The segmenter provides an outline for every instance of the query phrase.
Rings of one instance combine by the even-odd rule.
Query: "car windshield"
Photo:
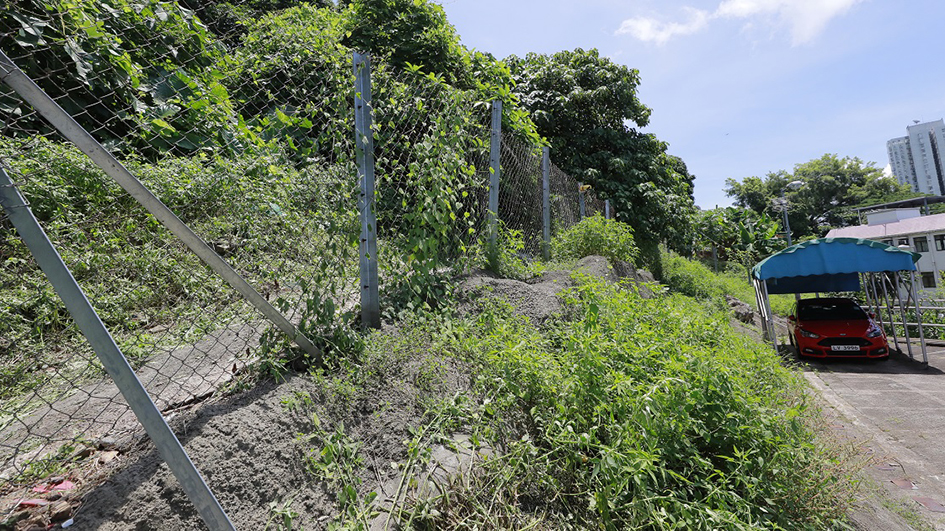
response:
[[[867,319],[866,313],[855,303],[848,301],[838,301],[836,302],[830,302],[810,303],[801,305],[798,309],[798,319],[804,321],[839,320],[852,320]]]

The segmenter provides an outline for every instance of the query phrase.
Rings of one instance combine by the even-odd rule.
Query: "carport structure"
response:
[[[867,304],[887,333],[892,335],[895,346],[901,353],[896,325],[902,326],[909,355],[914,359],[909,327],[916,324],[924,362],[928,363],[916,278],[916,262],[921,258],[918,254],[876,241],[852,238],[821,238],[796,244],[767,257],[752,268],[751,276],[766,338],[778,348],[778,339],[768,295],[777,294],[860,292],[865,294]],[[915,323],[909,323],[905,314],[914,311]]]

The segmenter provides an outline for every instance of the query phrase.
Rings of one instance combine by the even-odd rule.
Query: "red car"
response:
[[[836,358],[889,358],[889,349],[885,333],[872,317],[853,300],[845,298],[814,298],[797,301],[794,314],[789,316],[789,339],[801,357]]]

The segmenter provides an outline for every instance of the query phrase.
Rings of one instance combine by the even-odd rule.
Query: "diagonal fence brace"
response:
[[[0,209],[6,211],[9,219],[62,300],[79,328],[92,346],[103,365],[156,446],[163,458],[207,525],[211,530],[230,531],[235,529],[212,492],[135,374],[132,368],[83,292],[5,170],[0,165]]]
[[[8,85],[58,130],[64,137],[75,145],[151,214],[186,245],[194,254],[239,293],[277,327],[317,361],[321,362],[321,351],[286,318],[261,295],[238,273],[184,223],[162,202],[155,196],[110,153],[9,59],[4,53],[0,50],[0,81]]]

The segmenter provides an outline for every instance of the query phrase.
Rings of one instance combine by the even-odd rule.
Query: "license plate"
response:
[[[832,351],[858,351],[862,348],[857,345],[832,345],[831,348]]]

